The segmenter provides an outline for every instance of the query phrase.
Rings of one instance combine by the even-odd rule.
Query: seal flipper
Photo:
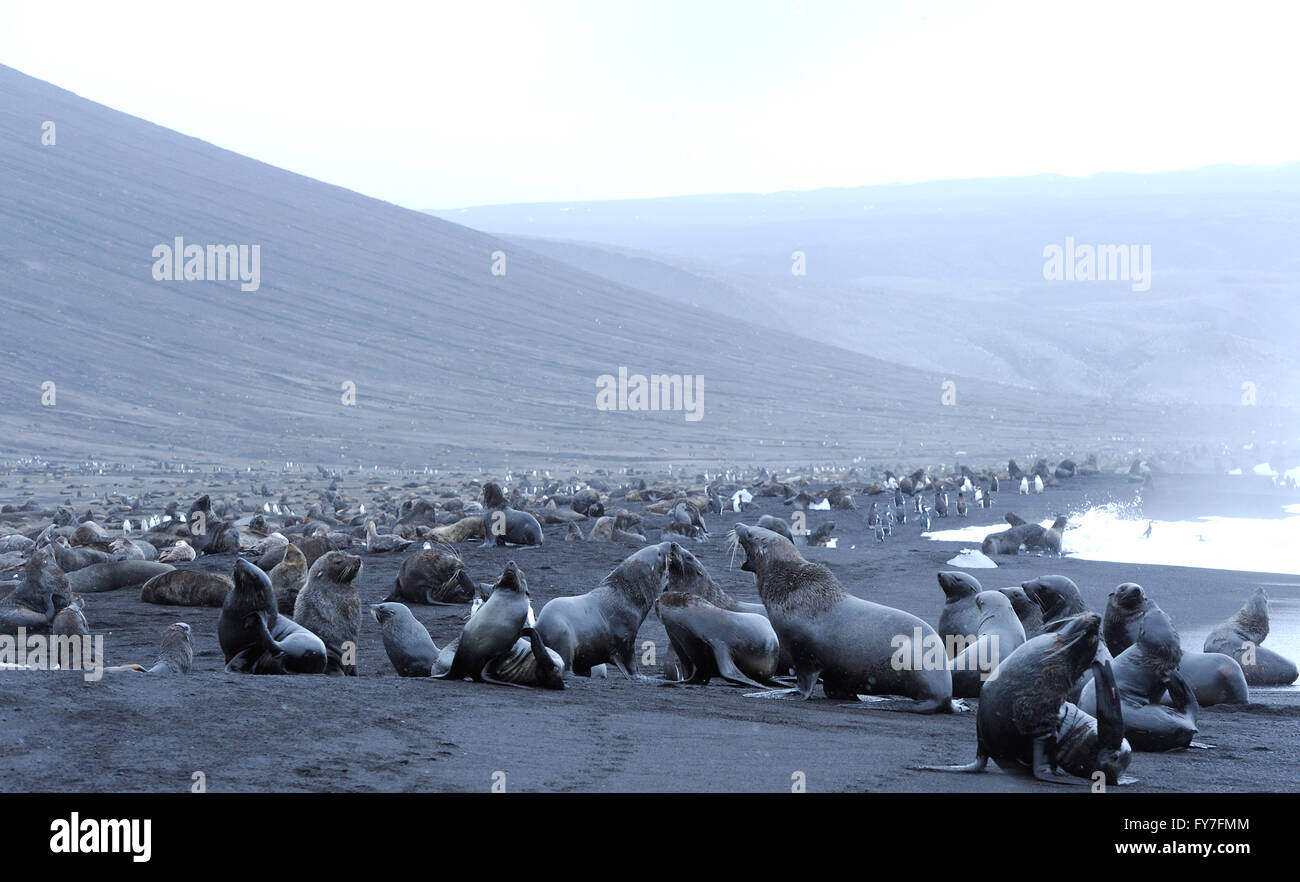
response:
[[[736,685],[752,686],[758,688],[765,688],[765,684],[761,684],[750,678],[737,668],[730,654],[728,647],[722,642],[715,640],[709,640],[708,644],[713,654],[720,677]]]
[[[973,762],[963,765],[933,766],[923,766],[911,767],[917,770],[949,772],[977,773],[982,772],[987,768],[988,756],[982,750],[977,752],[977,757]]]
[[[796,685],[795,689],[802,699],[809,699],[821,673],[821,670],[802,670],[796,669]]]
[[[492,669],[494,664],[499,661],[501,657],[497,657],[488,662],[479,673],[477,679],[483,682],[495,685],[501,685],[527,689],[528,685],[499,679],[489,673]]]
[[[1086,780],[1074,776],[1056,766],[1053,756],[1055,748],[1055,738],[1054,734],[1034,738],[1033,745],[1032,770],[1035,779],[1050,783],[1071,785],[1088,784]]]
[[[1172,706],[1177,711],[1186,716],[1194,727],[1199,723],[1200,706],[1194,692],[1179,670],[1173,669],[1165,679],[1164,684],[1168,691]]]
[[[1013,527],[1025,525],[1027,522],[1022,518],[1012,512],[1008,512],[1004,517],[1006,522]]]
[[[1121,700],[1118,695],[1115,678],[1109,661],[1094,661],[1091,666],[1093,674],[1096,693],[1096,714],[1099,746],[1112,751],[1119,750],[1124,740],[1124,726]]]

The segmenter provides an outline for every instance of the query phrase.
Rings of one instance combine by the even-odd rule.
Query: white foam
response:
[[[1209,516],[1187,521],[1151,521],[1137,515],[1131,507],[1109,504],[1071,515],[1063,536],[1062,553],[1079,559],[1126,563],[1179,566],[1300,575],[1300,517],[1265,519]],[[979,544],[986,535],[1007,528],[997,524],[923,533],[925,539]],[[1300,516],[1300,505],[1286,505],[1286,513]],[[1052,520],[1041,521],[1043,527],[1051,526]],[[1152,534],[1145,536],[1149,524]]]

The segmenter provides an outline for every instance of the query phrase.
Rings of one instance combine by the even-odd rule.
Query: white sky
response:
[[[0,62],[118,109],[276,165],[413,208],[777,190],[1046,172],[1151,171],[1220,163],[1272,163],[1299,160],[1300,3],[1011,2],[939,3],[690,0],[565,2],[281,3],[77,2],[0,0]]]

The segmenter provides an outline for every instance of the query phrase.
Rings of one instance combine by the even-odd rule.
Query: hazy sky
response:
[[[592,2],[269,3],[87,2],[0,0],[0,62],[118,109],[282,167],[414,208],[729,192],[757,192],[957,177],[1185,168],[1219,162],[1270,163],[1300,159],[1295,90],[1300,81],[1300,3],[951,3],[596,0]]]

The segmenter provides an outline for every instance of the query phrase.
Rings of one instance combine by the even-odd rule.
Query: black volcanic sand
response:
[[[367,615],[362,627],[358,678],[242,676],[225,674],[216,634],[218,610],[143,605],[134,589],[86,596],[90,627],[103,635],[109,663],[153,662],[163,627],[181,619],[194,628],[194,672],[178,679],[119,673],[89,683],[77,672],[0,672],[0,723],[8,745],[0,764],[0,789],[8,791],[185,791],[200,770],[210,791],[487,791],[499,771],[512,791],[789,791],[794,771],[805,773],[808,791],[1068,791],[994,769],[980,776],[911,771],[908,765],[967,762],[975,753],[975,714],[920,717],[871,704],[815,698],[806,702],[745,698],[746,691],[717,682],[705,687],[663,685],[656,665],[645,666],[646,680],[569,678],[562,693],[398,677],[388,663],[375,622]],[[1248,707],[1204,709],[1198,739],[1214,749],[1136,755],[1129,771],[1140,780],[1130,791],[1290,791],[1300,762],[1300,689],[1257,691]],[[1023,556],[999,558],[1000,570],[973,571],[987,589],[1015,584],[1047,572],[1074,578],[1093,610],[1103,611],[1107,593],[1122,580],[1141,582],[1184,631],[1218,622],[1235,611],[1260,581],[1291,583],[1269,588],[1273,597],[1299,596],[1298,578],[1174,567],[1116,564]],[[880,545],[864,529],[866,497],[858,496],[861,511],[809,512],[809,527],[834,519],[840,547],[803,549],[807,558],[828,564],[849,591],[936,622],[944,599],[934,575],[962,545],[924,540],[910,522]],[[550,526],[541,549],[458,547],[476,581],[492,582],[510,558],[523,568],[538,612],[550,597],[587,592],[635,546],[564,542],[565,528]],[[968,522],[996,526],[1010,509],[1032,520],[1106,501],[1131,499],[1136,489],[1120,478],[1077,478],[1038,497],[998,493],[994,509],[973,511]],[[761,498],[762,511],[708,517],[712,540],[688,544],[723,588],[741,600],[758,600],[752,576],[732,566],[723,534],[735,521],[756,522],[762,512],[790,516],[778,500]],[[129,485],[246,490],[248,480],[226,475],[80,476],[71,484],[89,490]],[[366,603],[383,599],[405,554],[365,555],[358,583]],[[457,635],[467,608],[414,606],[440,646]],[[68,483],[7,477],[0,495],[11,501],[20,487],[56,502],[73,495]],[[1147,492],[1149,504],[1170,511],[1184,507],[1176,483]],[[666,634],[652,612],[638,638],[666,650]],[[232,555],[200,559],[191,566],[229,571]],[[340,482],[357,496],[368,474]],[[958,526],[954,517],[936,527]]]

